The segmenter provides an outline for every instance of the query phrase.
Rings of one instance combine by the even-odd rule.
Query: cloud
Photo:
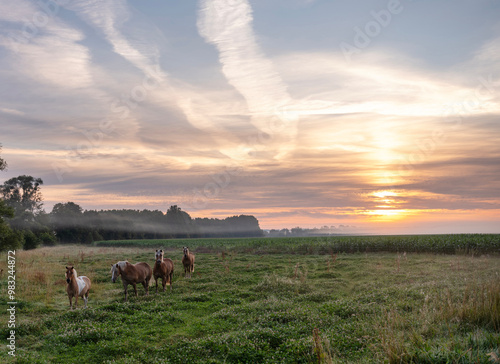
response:
[[[24,115],[25,113],[21,111],[13,109],[7,108],[1,108],[0,106],[0,112],[7,114],[15,115],[20,116]]]
[[[4,11],[10,15],[1,17],[8,22],[0,36],[0,45],[10,51],[9,59],[11,65],[18,73],[23,74],[43,84],[47,84],[66,89],[82,89],[92,85],[92,76],[89,68],[90,56],[88,49],[79,43],[84,39],[83,33],[75,29],[54,15],[45,12],[40,8],[24,1],[14,3],[3,3]]]
[[[280,131],[281,136],[286,137],[290,144],[296,136],[296,118],[283,114],[283,108],[291,102],[286,85],[282,80],[271,60],[265,56],[259,45],[252,26],[253,19],[251,5],[245,0],[205,0],[200,2],[197,25],[200,34],[207,42],[216,46],[222,66],[222,71],[229,83],[244,97],[253,123],[263,132],[270,134],[277,134],[270,117],[276,116],[287,126]],[[285,148],[286,140],[280,139],[281,148]]]
[[[484,107],[471,110],[475,113],[499,111],[500,105],[490,90],[494,85],[489,84],[483,85],[477,77],[466,85],[457,81],[456,74],[435,74],[424,69],[412,60],[396,53],[384,54],[373,52],[366,52],[353,64],[348,64],[339,53],[331,52],[306,52],[281,55],[274,59],[289,87],[290,92],[296,101],[289,105],[290,112],[294,112],[300,115],[360,113],[376,113],[382,115],[413,116],[438,116],[444,114],[448,106],[473,101],[480,95],[480,101]],[[483,83],[491,82],[487,78]],[[295,72],[298,68],[302,72]]]

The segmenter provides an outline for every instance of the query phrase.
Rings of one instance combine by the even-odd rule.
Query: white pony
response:
[[[70,309],[73,309],[72,298],[75,297],[75,309],[77,306],[78,297],[83,297],[85,304],[85,308],[87,308],[88,298],[89,291],[91,287],[91,283],[89,278],[85,276],[77,276],[77,273],[73,266],[69,267],[66,267],[66,278],[67,286],[66,290],[68,295],[70,305]]]

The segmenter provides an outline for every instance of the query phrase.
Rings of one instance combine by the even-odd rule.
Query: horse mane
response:
[[[117,268],[114,267],[119,267],[120,269],[124,269],[124,268],[128,262],[129,261],[120,261],[112,265],[110,272],[113,273],[113,270]]]
[[[116,266],[120,267],[120,269],[124,269],[126,265],[129,262],[127,261],[120,261],[116,263]]]

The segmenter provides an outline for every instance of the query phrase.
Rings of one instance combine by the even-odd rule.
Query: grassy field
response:
[[[61,246],[16,252],[16,361],[20,363],[323,363],[365,362],[482,363],[498,362],[500,342],[500,257],[497,253],[498,236],[490,236],[488,249],[456,247],[457,254],[435,254],[422,249],[379,252],[381,246],[394,244],[397,239],[379,240],[371,247],[360,239],[355,248],[349,250],[346,242],[311,238],[297,239],[213,239],[128,242],[129,247],[105,246],[102,242],[93,247]],[[176,266],[172,292],[155,293],[153,282],[148,297],[139,286],[139,297],[130,295],[129,302],[124,303],[122,282],[112,284],[109,271],[112,263],[121,260],[154,262],[154,250],[163,247]],[[70,312],[64,281],[65,265],[74,265],[79,274],[89,276],[93,285],[89,299],[89,309],[82,309],[83,301],[79,300],[79,309]],[[183,244],[190,246],[196,255],[195,273],[191,279],[183,278],[181,262]],[[7,327],[8,315],[2,315],[0,323],[3,341],[0,362],[14,362],[5,346],[10,331]],[[0,267],[4,270],[1,281],[1,305],[4,313],[7,307],[7,258],[4,252],[0,257]],[[429,239],[429,246],[439,245],[435,237]],[[458,243],[464,236],[455,236]]]

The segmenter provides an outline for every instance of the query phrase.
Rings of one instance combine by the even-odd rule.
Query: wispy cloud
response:
[[[272,60],[265,56],[259,45],[252,26],[252,8],[247,0],[202,0],[200,4],[197,24],[200,35],[209,43],[215,45],[219,53],[219,59],[222,65],[222,71],[228,82],[245,98],[252,121],[261,131],[271,135],[276,134],[273,124],[272,116],[280,117],[282,122],[287,124],[280,133],[288,135],[292,142],[296,134],[296,118],[286,116],[283,112],[292,101],[287,91],[287,87],[276,70]],[[282,148],[286,146],[286,140],[280,140]]]
[[[38,82],[66,89],[81,89],[92,85],[92,77],[90,67],[90,55],[88,49],[79,43],[84,39],[84,34],[55,16],[45,13],[37,6],[25,1],[20,1],[15,3],[2,3],[1,19],[8,21],[9,26],[4,27],[0,39],[0,46],[4,47],[10,51],[9,60],[16,71],[29,77]],[[31,20],[39,16],[43,20],[37,23]]]
[[[25,114],[24,112],[17,110],[8,108],[4,108],[0,107],[0,112],[8,114],[21,116]]]

